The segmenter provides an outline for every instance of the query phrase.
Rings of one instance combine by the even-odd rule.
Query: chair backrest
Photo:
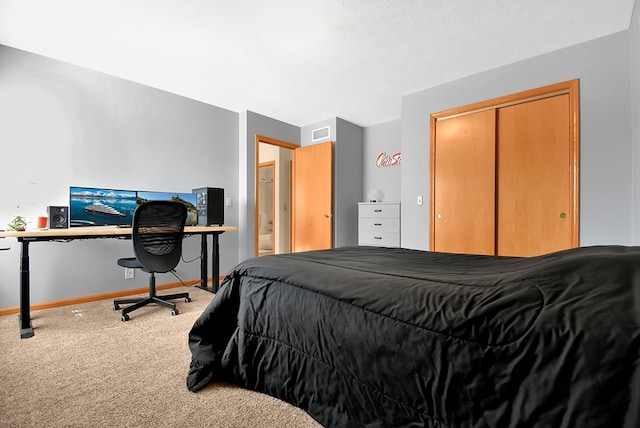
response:
[[[182,243],[187,213],[187,208],[183,203],[172,201],[150,201],[139,205],[134,214],[132,233],[132,238],[135,257],[147,271],[164,273],[174,269],[180,261],[182,250]]]

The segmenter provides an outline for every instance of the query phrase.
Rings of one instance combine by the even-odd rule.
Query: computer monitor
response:
[[[165,200],[182,202],[187,208],[187,219],[185,225],[190,226],[197,225],[197,219],[198,215],[197,210],[197,196],[195,193],[177,192],[144,191],[137,191],[137,205],[152,200]]]
[[[84,226],[121,226],[132,225],[133,221],[133,214],[137,206],[136,191],[130,190],[121,190],[101,188],[81,187],[71,186],[69,194],[69,223],[71,227]]]

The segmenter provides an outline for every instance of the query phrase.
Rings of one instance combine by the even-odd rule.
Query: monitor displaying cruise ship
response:
[[[100,188],[84,187],[75,187],[71,186],[69,194],[69,222],[71,227],[84,226],[130,226],[133,222],[133,214],[137,206],[137,192],[132,190],[121,190]]]

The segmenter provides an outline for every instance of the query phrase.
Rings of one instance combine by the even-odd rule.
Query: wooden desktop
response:
[[[119,239],[130,239],[132,232],[131,227],[117,227],[97,226],[95,227],[79,227],[55,229],[44,229],[21,231],[8,231],[0,232],[0,238],[16,238],[21,244],[20,279],[20,304],[19,325],[21,338],[28,338],[34,335],[30,317],[30,283],[29,246],[30,242],[55,241],[66,241],[86,239],[114,238]],[[185,236],[194,235],[201,235],[201,279],[198,287],[214,293],[219,289],[219,235],[227,231],[234,231],[238,228],[234,226],[186,226],[184,231]],[[208,279],[208,257],[207,238],[208,234],[213,237],[212,260],[212,288],[207,287]]]

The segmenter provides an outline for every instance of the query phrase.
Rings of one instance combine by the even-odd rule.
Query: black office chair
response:
[[[140,269],[150,274],[149,283],[149,297],[141,299],[120,299],[114,301],[114,310],[119,310],[121,304],[133,304],[122,310],[122,321],[130,320],[128,313],[151,303],[155,303],[172,309],[171,315],[175,315],[179,313],[174,303],[167,301],[182,298],[187,302],[191,301],[188,293],[183,293],[161,296],[156,295],[155,273],[167,273],[174,269],[180,261],[182,250],[182,244],[187,211],[185,205],[179,202],[171,201],[150,201],[140,205],[134,213],[132,233],[133,248],[135,257],[118,259],[117,264],[123,267]]]

